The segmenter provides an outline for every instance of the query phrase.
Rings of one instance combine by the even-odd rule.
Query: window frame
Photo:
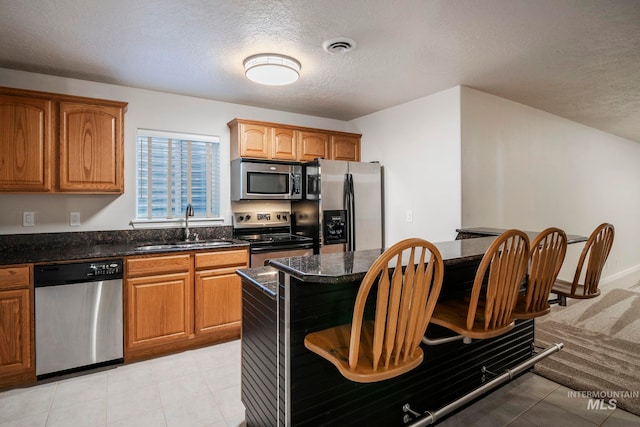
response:
[[[136,150],[135,159],[135,167],[136,171],[135,182],[135,216],[129,223],[135,228],[145,228],[174,227],[185,222],[185,218],[180,215],[164,217],[150,218],[138,218],[139,188],[140,174],[138,141],[140,137],[162,138],[164,139],[197,141],[217,144],[218,148],[218,170],[217,181],[221,184],[222,171],[220,166],[221,160],[221,138],[216,135],[207,135],[182,132],[164,131],[141,128],[136,129],[135,146]],[[222,190],[218,184],[218,194],[217,192],[219,211],[216,216],[198,216],[190,217],[189,223],[197,226],[218,225],[224,222],[222,215]],[[207,204],[212,203],[208,199]],[[171,216],[171,211],[167,213]]]

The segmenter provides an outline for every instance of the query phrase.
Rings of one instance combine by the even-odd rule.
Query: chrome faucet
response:
[[[186,208],[185,217],[185,241],[189,241],[189,239],[190,235],[188,218],[191,216],[192,217],[194,216],[194,212],[192,204],[188,204]]]

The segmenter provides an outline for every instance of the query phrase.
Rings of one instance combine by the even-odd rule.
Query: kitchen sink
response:
[[[141,251],[153,251],[177,249],[185,249],[192,248],[196,249],[205,248],[211,248],[224,246],[228,246],[233,244],[233,242],[225,240],[212,240],[210,241],[189,241],[166,243],[145,245],[136,247],[136,250]]]

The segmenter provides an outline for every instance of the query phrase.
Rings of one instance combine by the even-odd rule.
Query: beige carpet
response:
[[[566,345],[561,351],[538,363],[535,368],[535,372],[574,390],[600,393],[605,392],[622,392],[617,395],[617,406],[640,416],[640,343],[640,282],[636,273],[618,281],[601,286],[602,296],[589,300],[570,300],[567,307],[554,306],[550,315],[536,320],[536,345],[545,347],[552,343],[562,342]]]

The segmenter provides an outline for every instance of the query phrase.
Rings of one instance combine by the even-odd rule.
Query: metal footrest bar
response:
[[[496,377],[498,374],[486,368],[486,366],[482,366],[481,371],[482,375],[481,380],[483,383],[486,381],[488,375],[492,378]]]
[[[510,380],[515,376],[523,372],[528,369],[536,363],[544,359],[554,353],[560,350],[564,347],[564,343],[556,343],[551,345],[544,350],[512,368],[507,370],[493,379],[456,400],[435,411],[427,411],[423,417],[405,427],[420,427],[430,425],[445,416],[475,399],[485,393]],[[411,409],[410,413],[415,413]],[[404,406],[409,408],[408,404]]]
[[[461,335],[457,335],[453,336],[440,338],[436,338],[432,339],[425,336],[423,336],[421,340],[423,344],[430,345],[438,345],[456,341],[461,340],[466,344],[470,344],[473,340],[471,338]]]

